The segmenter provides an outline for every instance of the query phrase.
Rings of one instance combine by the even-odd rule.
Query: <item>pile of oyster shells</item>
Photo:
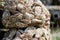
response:
[[[1,40],[51,40],[51,35],[49,31],[47,29],[43,28],[36,28],[32,26],[28,27],[24,30],[18,29],[20,30],[14,30],[16,29],[10,30],[11,31],[5,34],[3,39]]]
[[[24,27],[25,29],[23,33],[19,35],[19,38],[18,35],[15,39],[14,37],[14,40],[50,40],[50,15],[48,11],[44,5],[42,4],[40,0],[5,0],[4,12],[2,17],[2,21],[3,25],[7,28],[21,28],[23,30]]]
[[[18,36],[12,40],[18,40],[16,39],[21,40],[50,40],[50,36],[49,38],[50,35],[48,31],[46,29],[42,28],[38,28],[36,29],[35,27],[32,27],[25,29],[24,33],[19,35],[19,38]]]

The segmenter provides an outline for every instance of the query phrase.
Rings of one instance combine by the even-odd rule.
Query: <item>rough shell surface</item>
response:
[[[39,26],[37,27],[46,26],[44,25],[46,20],[48,20],[48,21],[47,23],[46,21],[47,25],[50,25],[49,20],[50,20],[50,15],[48,11],[44,5],[43,5],[41,1],[37,0],[17,0],[11,1],[13,0],[8,0],[7,2],[6,0],[5,6],[4,10],[5,8],[5,10],[3,14],[2,20],[3,24],[6,28],[15,28],[13,27],[20,28],[24,28],[31,25],[32,26]],[[6,22],[7,21],[9,22]],[[47,27],[48,27],[48,26],[47,26]]]
[[[47,40],[51,40],[50,29],[50,14],[48,10],[46,8],[42,3],[40,0],[6,0],[5,3],[4,7],[5,5],[4,10],[2,17],[2,22],[6,29],[7,28],[14,28],[12,29],[17,28],[16,30],[18,31],[14,32],[14,31],[7,35],[9,35],[9,36],[4,38],[3,40]],[[14,33],[14,34],[13,35],[13,33]],[[10,38],[11,39],[9,39],[9,38]]]

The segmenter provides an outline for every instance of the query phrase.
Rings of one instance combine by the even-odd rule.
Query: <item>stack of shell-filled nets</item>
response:
[[[18,36],[16,36],[17,33],[15,35],[13,39],[10,39],[10,40],[51,40],[51,35],[50,35],[50,15],[47,9],[45,8],[45,6],[43,5],[40,0],[5,0],[4,12],[2,17],[2,22],[3,24],[6,28],[10,28],[10,29],[13,28],[14,29],[14,28],[21,28],[21,31],[20,34],[18,34]],[[7,40],[7,39],[4,39],[4,40]],[[20,30],[20,29],[19,29]],[[22,33],[21,33],[22,32]],[[13,33],[12,33],[13,34]],[[9,38],[8,39],[9,39]]]

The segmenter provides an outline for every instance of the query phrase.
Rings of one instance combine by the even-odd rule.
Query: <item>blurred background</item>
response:
[[[41,0],[44,5],[46,6],[49,11],[51,15],[51,23],[50,21],[51,25],[50,25],[52,36],[52,40],[60,40],[60,0]],[[4,10],[2,9],[0,9],[0,29],[4,27],[2,24],[2,14]],[[5,32],[1,31],[0,32],[0,38],[1,40],[3,36],[1,35],[4,35]],[[1,7],[1,6],[0,5],[0,7]],[[2,8],[3,8],[3,7],[2,6]]]

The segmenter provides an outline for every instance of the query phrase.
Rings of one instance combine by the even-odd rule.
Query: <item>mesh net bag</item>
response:
[[[5,0],[4,12],[3,11],[2,22],[5,27],[5,28],[13,28],[14,29],[14,28],[21,28],[22,31],[24,32],[21,33],[21,31],[19,32],[20,34],[18,34],[18,36],[14,36],[14,38],[13,39],[9,39],[11,37],[9,36],[9,38],[7,36],[6,39],[3,39],[3,40],[8,40],[9,39],[9,40],[51,40],[51,37],[50,36],[52,36],[50,35],[50,14],[49,12],[46,8],[41,2],[40,0]],[[17,31],[15,35],[17,34]],[[25,29],[24,28],[25,28]],[[19,30],[20,30],[20,29]],[[23,29],[24,29],[24,30]],[[7,38],[8,38],[8,39]]]

